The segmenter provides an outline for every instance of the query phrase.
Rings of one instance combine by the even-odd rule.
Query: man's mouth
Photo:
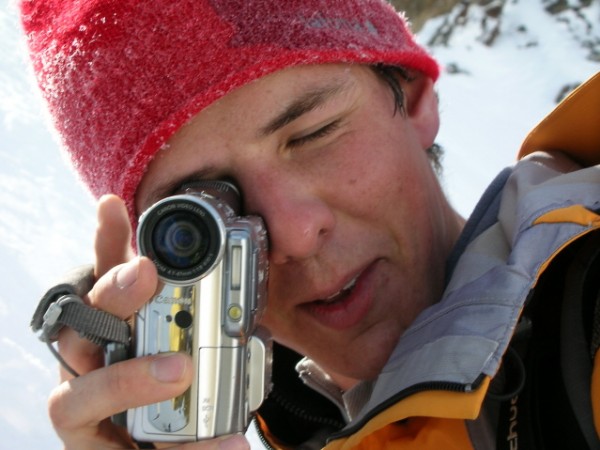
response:
[[[353,278],[350,282],[339,291],[333,294],[327,298],[318,300],[316,302],[327,304],[337,302],[342,300],[348,295],[349,295],[352,290],[355,286],[358,278],[358,277]]]
[[[373,304],[377,276],[376,271],[377,263],[373,263],[353,278],[341,289],[326,297],[302,304],[301,308],[313,318],[326,327],[340,330],[352,327],[359,323],[367,315]]]

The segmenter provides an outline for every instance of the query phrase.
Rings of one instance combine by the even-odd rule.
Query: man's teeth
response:
[[[354,278],[345,286],[342,289],[336,293],[323,300],[323,301],[328,302],[335,300],[343,294],[347,293],[349,291],[355,286],[357,280],[358,279]]]

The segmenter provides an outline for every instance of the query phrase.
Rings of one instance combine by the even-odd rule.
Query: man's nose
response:
[[[269,237],[269,246],[270,260],[272,264],[284,264],[290,262],[299,262],[313,257],[317,254],[329,237],[335,226],[335,216],[329,204],[318,191],[314,185],[287,177],[277,177],[270,175],[266,177],[255,177],[260,179],[249,188],[244,189],[245,205],[247,210],[262,217],[266,224]]]

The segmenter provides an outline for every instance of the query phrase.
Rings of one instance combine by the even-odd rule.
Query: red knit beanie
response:
[[[200,111],[232,90],[269,73],[294,65],[339,62],[398,65],[419,70],[435,80],[439,75],[438,65],[414,40],[403,17],[383,0],[21,0],[22,19],[38,81],[64,145],[81,177],[95,196],[113,192],[125,200],[133,221],[135,217],[134,196],[145,170],[156,153],[181,126]]]

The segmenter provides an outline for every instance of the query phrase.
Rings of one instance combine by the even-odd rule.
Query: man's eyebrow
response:
[[[334,80],[334,81],[322,86],[308,90],[297,97],[280,113],[259,130],[259,136],[263,137],[273,133],[301,116],[320,107],[333,97],[349,89],[350,83],[342,80]],[[175,179],[153,189],[144,201],[144,210],[159,200],[173,194],[178,189],[187,182],[202,178],[201,174],[196,173],[182,179]],[[210,172],[210,168],[201,171],[203,172]]]
[[[303,115],[316,109],[341,92],[348,88],[348,84],[343,82],[331,83],[325,86],[309,90],[296,98],[281,112],[271,120],[264,126],[260,128],[259,136],[264,137],[275,132]]]

